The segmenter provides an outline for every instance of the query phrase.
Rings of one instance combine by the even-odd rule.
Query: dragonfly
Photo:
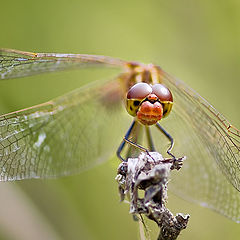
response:
[[[155,147],[161,147],[161,153],[165,151],[172,156],[186,155],[187,159],[181,171],[171,175],[169,187],[174,193],[183,198],[211,209],[239,223],[240,220],[240,131],[235,127],[207,101],[183,82],[171,76],[158,66],[151,64],[127,61],[105,56],[79,54],[34,53],[8,49],[0,49],[0,79],[19,78],[49,72],[90,67],[103,67],[116,68],[120,70],[120,74],[112,79],[94,81],[80,88],[42,104],[30,107],[0,116],[0,181],[9,181],[34,178],[54,178],[79,173],[109,159],[116,148],[119,159],[126,160],[122,155],[128,143],[138,146],[138,137],[144,128],[148,140],[149,150],[155,150]],[[124,133],[130,124],[130,128],[124,138]],[[131,125],[130,114],[134,118]],[[126,110],[121,102],[125,102]]]

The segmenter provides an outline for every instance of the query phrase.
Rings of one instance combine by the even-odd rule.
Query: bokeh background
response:
[[[235,125],[240,126],[239,106],[240,102],[239,88],[240,65],[240,2],[236,0],[204,0],[198,1],[180,0],[139,0],[125,1],[96,0],[80,1],[44,0],[40,1],[24,0],[1,1],[0,28],[0,47],[13,48],[27,51],[99,54],[157,64],[173,75],[183,80],[207,99]],[[114,180],[118,161],[114,156],[106,163],[91,170],[78,175],[55,180],[28,180],[15,183],[0,183],[0,239],[87,239],[91,240],[108,239],[138,239],[138,225],[128,213],[129,205],[119,203],[117,185]],[[89,81],[112,76],[113,72],[103,71],[82,70],[69,72],[50,74],[0,82],[0,114],[26,107],[46,101],[78,87]],[[180,212],[192,214],[187,230],[183,231],[179,239],[240,239],[240,226],[220,215],[191,203],[186,202],[170,194],[168,207],[175,213]],[[152,236],[156,233],[153,229]]]

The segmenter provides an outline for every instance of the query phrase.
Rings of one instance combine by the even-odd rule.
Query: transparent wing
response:
[[[125,62],[120,60],[104,56],[89,55],[81,54],[67,54],[45,53],[37,53],[25,52],[17,50],[7,49],[0,49],[0,79],[5,79],[14,78],[33,75],[46,72],[50,72],[63,70],[83,67],[90,66],[103,66],[101,65],[116,67],[122,67]]]
[[[55,99],[46,103],[4,115],[0,117],[0,181],[16,180],[30,178],[47,178],[78,173],[78,172],[91,167],[109,158],[114,152],[121,140],[128,123],[125,119],[126,115],[120,100],[118,82],[116,80],[105,83],[101,82],[92,84]]]
[[[197,202],[204,206],[217,211],[240,223],[240,132],[235,128],[203,98],[183,83],[173,78],[165,72],[163,82],[172,91],[174,98],[174,102],[173,111],[166,120],[162,120],[162,124],[175,140],[175,145],[173,151],[176,156],[181,155],[186,155],[187,159],[184,163],[183,168],[175,174],[170,184],[171,189],[183,198]]]

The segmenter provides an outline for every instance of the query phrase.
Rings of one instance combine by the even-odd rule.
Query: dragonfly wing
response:
[[[174,192],[186,199],[190,199],[219,212],[240,223],[240,132],[235,128],[204,99],[182,82],[173,78],[166,73],[164,73],[163,83],[172,91],[174,98],[174,104],[172,112],[168,118],[161,123],[173,137],[175,140],[175,144],[173,152],[176,156],[181,155],[186,155],[187,159],[184,163],[183,167],[180,172],[176,173],[170,185]]]
[[[121,60],[112,58],[111,57],[91,55],[81,54],[68,54],[46,53],[37,53],[25,52],[17,50],[7,49],[0,49],[0,79],[5,79],[21,77],[33,75],[46,72],[50,72],[83,67],[96,66],[120,67],[124,66],[125,62]]]
[[[124,120],[125,113],[119,97],[116,93],[119,93],[118,82],[115,80],[103,84],[102,82],[89,84],[88,87],[83,87],[46,103],[4,115],[0,117],[0,180],[4,181],[31,178],[49,178],[78,173],[80,171],[91,167],[107,159],[117,148],[127,127],[123,127],[128,121]]]

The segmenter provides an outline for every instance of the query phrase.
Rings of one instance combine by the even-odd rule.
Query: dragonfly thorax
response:
[[[172,95],[169,89],[163,85],[158,83],[158,84],[151,85],[146,83],[137,83],[129,89],[126,99],[126,109],[130,115],[136,117],[138,121],[145,125],[151,125],[155,124],[164,117],[166,117],[170,112],[172,107],[173,101]]]

